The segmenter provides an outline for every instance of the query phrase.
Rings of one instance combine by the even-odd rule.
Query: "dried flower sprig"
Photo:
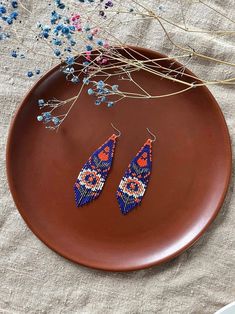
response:
[[[235,66],[234,62],[201,52],[197,47],[191,47],[192,43],[185,45],[178,41],[176,36],[172,36],[172,29],[194,35],[207,33],[217,37],[231,36],[235,34],[234,26],[235,21],[223,12],[202,0],[191,1],[191,5],[200,5],[215,13],[227,22],[227,29],[213,31],[202,28],[189,26],[185,14],[185,5],[183,0],[176,4],[182,24],[171,19],[170,15],[171,11],[169,6],[157,5],[153,7],[144,1],[130,0],[125,1],[97,0],[72,0],[68,1],[56,0],[48,4],[48,22],[35,21],[35,25],[27,27],[27,32],[36,36],[34,45],[25,44],[22,38],[25,28],[24,24],[20,18],[21,14],[33,15],[26,5],[19,1],[2,1],[0,5],[0,17],[2,21],[0,28],[0,41],[11,40],[20,46],[11,51],[10,55],[15,59],[25,59],[32,55],[41,54],[61,62],[61,70],[64,74],[66,80],[77,86],[77,94],[69,100],[38,100],[38,105],[42,112],[37,118],[40,122],[45,123],[47,128],[57,129],[67,117],[84,89],[94,100],[95,106],[104,104],[110,108],[124,98],[149,99],[172,96],[199,86],[217,84],[234,84],[233,70]],[[161,30],[163,35],[171,46],[172,56],[150,60],[140,53],[136,52],[123,41],[117,30],[121,28],[126,24],[135,25],[143,21],[152,23]],[[139,70],[150,73],[159,77],[180,83],[181,88],[168,94],[153,94],[141,86],[132,75]],[[231,70],[229,76],[209,79],[200,77],[200,79],[184,72],[187,65],[198,62],[198,60],[203,60],[209,64],[212,62],[227,67]],[[119,83],[124,80],[128,80],[134,91],[124,91]],[[41,68],[27,70],[26,75],[30,78],[41,73]],[[139,37],[130,33],[130,38],[135,39],[134,43],[137,44]],[[164,67],[162,61],[169,60],[172,66]],[[181,61],[182,67],[175,67],[175,60]],[[115,84],[110,84],[110,78],[117,80]],[[61,108],[65,110],[61,114]]]

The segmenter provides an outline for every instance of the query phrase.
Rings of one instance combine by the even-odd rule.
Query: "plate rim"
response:
[[[217,216],[224,203],[230,185],[232,168],[232,155],[231,140],[228,127],[221,108],[215,98],[210,91],[207,86],[200,86],[210,98],[221,119],[221,122],[223,126],[223,134],[227,142],[228,154],[228,168],[226,180],[220,199],[213,213],[208,221],[202,229],[196,235],[193,239],[185,244],[175,252],[159,260],[150,262],[142,263],[138,265],[123,267],[110,267],[106,266],[104,267],[98,262],[89,262],[85,263],[65,253],[58,250],[56,246],[50,244],[44,236],[37,232],[22,210],[18,199],[16,190],[14,187],[13,176],[11,172],[10,159],[11,152],[10,151],[12,139],[13,139],[15,122],[17,118],[31,94],[42,82],[61,67],[61,63],[54,66],[35,82],[29,89],[15,110],[8,129],[8,134],[6,146],[6,171],[8,184],[13,200],[18,211],[26,224],[36,237],[48,247],[61,256],[77,264],[94,269],[112,272],[124,272],[140,270],[165,263],[175,258],[195,244],[207,230]],[[119,48],[128,48],[141,53],[148,53],[157,55],[162,58],[168,57],[164,54],[155,50],[138,46],[127,45]],[[186,67],[185,73],[198,77]],[[181,63],[172,58],[177,66],[182,66]]]

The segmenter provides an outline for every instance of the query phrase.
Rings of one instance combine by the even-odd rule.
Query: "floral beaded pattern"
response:
[[[80,207],[90,202],[95,199],[99,196],[101,192],[110,169],[111,168],[117,136],[114,133],[108,140],[93,153],[89,159],[85,164],[79,174],[74,187],[76,207]]]
[[[116,196],[120,207],[121,212],[125,215],[138,205],[140,205],[148,184],[151,171],[152,161],[152,140],[148,139],[138,153],[134,158],[129,165],[127,170],[124,175],[119,185]]]

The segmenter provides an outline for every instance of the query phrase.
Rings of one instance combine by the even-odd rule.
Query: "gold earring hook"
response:
[[[149,134],[153,136],[152,142],[155,142],[156,140],[156,135],[149,130],[149,128],[146,128],[146,130],[147,130]]]
[[[111,124],[112,128],[118,132],[117,138],[118,137],[122,136],[121,135],[121,131],[116,128],[113,124],[112,122]]]

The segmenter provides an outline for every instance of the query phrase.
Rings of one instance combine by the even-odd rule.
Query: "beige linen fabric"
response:
[[[11,48],[9,42],[0,42],[0,49],[6,53],[0,60],[0,150],[1,154],[0,165],[0,206],[0,313],[48,313],[52,314],[97,313],[126,313],[130,314],[145,313],[174,314],[211,314],[223,306],[235,300],[235,196],[233,192],[234,180],[233,176],[227,197],[221,212],[209,229],[194,246],[167,264],[140,271],[125,273],[111,273],[89,269],[70,262],[56,254],[39,241],[24,223],[15,206],[8,188],[5,169],[5,149],[9,124],[17,106],[35,79],[26,80],[24,73],[28,70],[39,66],[47,70],[52,64],[43,57],[31,58],[22,63],[17,61],[13,63],[11,58],[7,56],[7,50]],[[160,29],[152,22],[137,22],[122,29],[122,38],[128,42],[155,49],[173,55],[174,51]],[[234,36],[215,37],[208,34],[196,35],[190,39],[191,34],[174,30],[174,39],[190,43],[196,49],[234,62]],[[215,86],[210,88],[221,107],[228,125],[234,152],[235,130],[235,116],[234,89],[230,86]],[[193,18],[199,27],[202,20],[210,30],[226,28],[223,18],[199,5],[196,11],[187,0],[184,7],[187,12],[186,19]],[[231,73],[231,69],[227,69],[215,64],[208,65],[198,60],[188,66],[197,74],[214,76]],[[234,0],[217,1],[208,2],[234,19]],[[28,0],[28,4],[39,20],[47,14],[44,1]],[[171,5],[176,7],[172,14],[179,14],[178,1],[162,2],[166,10],[172,9]],[[14,76],[9,68],[14,64]],[[150,7],[151,1],[145,1]],[[156,2],[151,0],[154,7]],[[138,37],[137,43],[134,37]]]

